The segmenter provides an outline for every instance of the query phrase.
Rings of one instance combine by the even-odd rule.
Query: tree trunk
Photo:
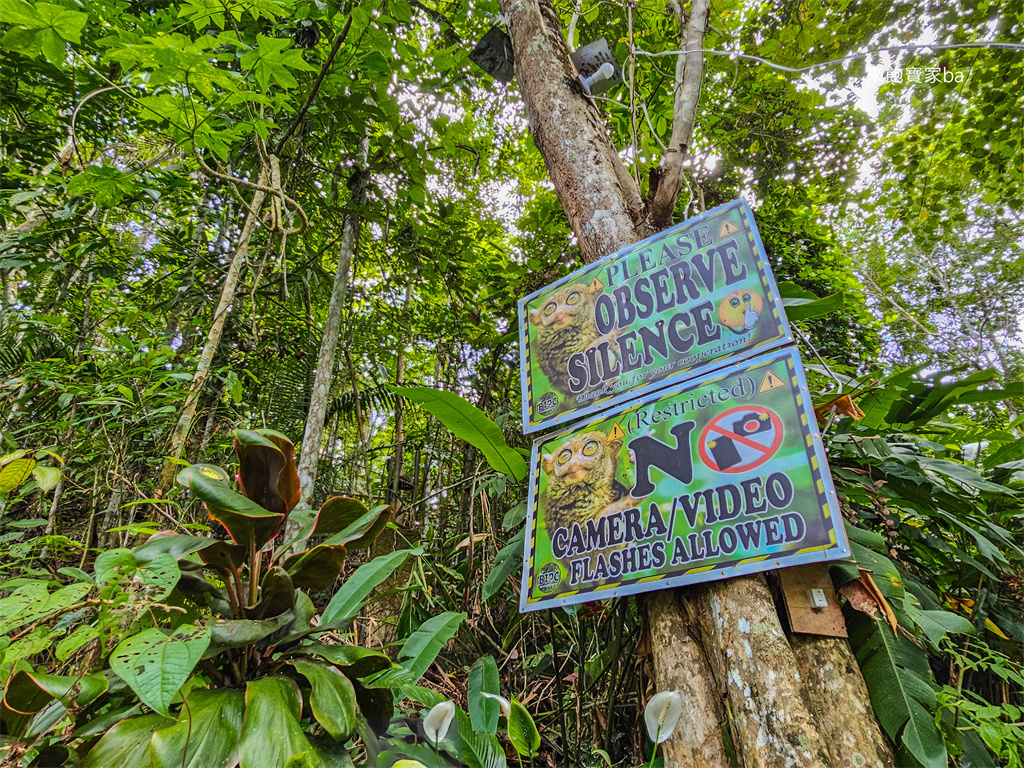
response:
[[[698,643],[678,601],[678,593],[674,590],[661,590],[653,593],[646,602],[652,647],[657,650],[653,653],[654,675],[660,690],[680,690],[683,694],[684,711],[677,732],[663,745],[665,765],[692,768],[730,768],[731,763],[725,751],[722,736],[722,726],[725,721],[721,695],[712,678],[703,649]]]
[[[355,182],[351,193],[350,206],[344,217],[337,267],[315,373],[305,427],[298,468],[301,495],[300,507],[309,506],[313,496],[330,391],[335,365],[337,347],[345,303],[352,258],[357,244],[360,222],[359,214],[356,209],[362,202],[365,187],[364,170],[357,168]],[[362,161],[364,165],[368,149],[368,140],[364,139],[361,146]]]
[[[810,636],[794,636],[790,642],[817,724],[831,755],[831,765],[837,768],[894,768],[895,761],[887,739],[872,712],[867,688],[850,645],[845,639]]]
[[[267,193],[259,188],[254,193],[245,222],[241,231],[238,244],[225,276],[221,294],[212,319],[206,342],[200,356],[189,390],[170,438],[167,456],[163,463],[157,486],[165,490],[171,486],[177,468],[173,460],[180,457],[193,421],[201,395],[211,372],[213,359],[219,347],[230,307],[234,301],[235,293],[241,270],[247,256],[252,233]],[[266,173],[262,172],[258,182],[263,187],[266,183]]]
[[[665,766],[727,766],[719,734],[722,720],[714,692],[723,692],[728,707],[732,740],[742,766],[830,766],[832,758],[822,734],[835,734],[835,722],[817,727],[822,716],[867,733],[878,726],[863,695],[858,708],[847,705],[813,713],[802,676],[762,577],[744,577],[710,584],[692,591],[700,600],[654,594],[647,601],[652,638],[656,687],[660,690],[682,689],[703,704],[688,707],[686,722],[667,750]],[[586,98],[573,70],[559,20],[551,0],[501,0],[513,46],[516,72],[534,141],[543,156],[563,208],[587,264],[652,234],[639,189],[623,167],[594,106]],[[851,695],[857,688],[843,683],[834,695]],[[848,721],[858,717],[868,722],[854,727]],[[696,625],[691,636],[687,616],[693,617]],[[697,96],[684,95],[695,110]],[[660,202],[663,210],[672,210],[672,203]],[[682,111],[677,101],[676,120]],[[849,673],[859,679],[859,669]]]

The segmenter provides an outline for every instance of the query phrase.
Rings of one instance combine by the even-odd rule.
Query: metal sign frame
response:
[[[582,418],[671,385],[680,379],[725,366],[792,342],[793,338],[776,284],[752,212],[744,200],[738,200],[709,211],[599,260],[519,300],[518,306],[523,428],[529,434]],[[544,416],[540,412],[544,407],[565,408],[553,387],[542,394],[533,392],[534,373],[543,373],[530,344],[530,303],[544,296],[551,295],[563,286],[600,283],[598,301],[610,294],[600,278],[620,266],[628,273],[631,263],[637,270],[652,247],[662,247],[664,256],[665,247],[687,235],[695,237],[704,226],[714,229],[718,218],[733,228],[724,237],[736,235],[745,245],[756,264],[761,317],[762,329],[733,331],[738,334],[752,334],[744,346],[734,346],[740,339],[726,339],[717,345],[718,354],[702,347],[684,354],[673,351],[668,361],[655,361],[630,370],[635,384],[626,387],[613,378],[597,388],[585,388],[576,397],[590,396],[589,402]],[[683,311],[711,301],[720,302],[730,297],[732,285],[718,286],[695,299],[678,300],[672,309],[658,311],[657,316],[676,310]],[[694,254],[709,253],[723,241],[720,233],[710,243],[695,246],[684,256],[668,262],[669,266],[692,259]],[[739,228],[726,217],[738,210]],[[748,286],[754,283],[753,275],[742,278]],[[715,320],[719,336],[724,327]],[[593,394],[610,391],[599,398]],[[638,278],[637,271],[629,280]],[[562,392],[562,400],[569,398]]]
[[[850,550],[799,354],[795,347],[787,347],[707,374],[695,380],[652,394],[565,430],[538,438],[533,445],[521,584],[520,612],[525,612],[728,578],[796,565],[849,558]],[[543,595],[535,579],[545,565],[567,559],[551,557],[537,568],[536,556],[541,479],[540,446],[586,432],[596,426],[614,421],[617,426],[651,404],[672,400],[733,377],[738,381],[752,372],[751,381],[762,381],[755,394],[763,394],[766,380],[773,389],[785,388],[791,394],[793,411],[786,414],[791,418],[798,418],[800,426],[799,441],[786,440],[786,454],[779,459],[793,463],[790,472],[809,473],[810,485],[801,485],[800,492],[805,496],[812,492],[819,508],[820,521],[811,510],[811,519],[821,526],[817,531],[829,541],[791,552],[777,551],[689,568],[664,569],[659,573],[607,581],[585,590],[560,590],[550,598]],[[785,363],[786,380],[779,379],[769,366]],[[692,466],[701,463],[697,450],[691,449]],[[668,527],[668,538],[675,537],[675,517]],[[694,427],[688,438],[692,442],[701,433]],[[771,407],[752,405],[752,409],[760,408],[774,415]],[[726,410],[721,409],[708,421],[709,425]],[[799,459],[801,446],[806,457],[806,466]],[[593,549],[585,558],[604,550]],[[640,507],[649,503],[646,496]],[[711,530],[705,522],[703,530]],[[764,374],[755,373],[767,368]]]

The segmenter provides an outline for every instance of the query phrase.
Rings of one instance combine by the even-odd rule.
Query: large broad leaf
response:
[[[347,644],[335,644],[329,645],[317,643],[299,647],[296,652],[325,659],[342,669],[345,675],[353,679],[367,676],[392,667],[392,661],[388,656],[378,651]]]
[[[260,548],[274,537],[279,531],[285,520],[285,514],[271,512],[248,498],[230,489],[225,483],[211,478],[200,472],[192,472],[187,477],[187,484],[194,494],[203,501],[211,518],[221,523],[231,536],[235,544],[247,547],[253,546]]]
[[[284,567],[290,576],[296,588],[302,589],[321,590],[332,585],[342,570],[346,555],[346,546],[322,544],[291,556],[284,563]]]
[[[82,768],[147,768],[151,765],[150,746],[154,731],[172,723],[168,718],[154,714],[120,721],[106,732],[90,751],[82,763]]]
[[[540,746],[540,739],[539,732],[530,714],[518,700],[512,698],[510,702],[511,708],[508,720],[508,736],[513,746],[520,755],[536,756]]]
[[[154,554],[144,563],[140,562],[134,552],[129,549],[115,549],[105,551],[97,557],[94,568],[97,582],[108,583],[119,580],[126,584],[137,583],[143,584],[153,589],[153,599],[162,600],[174,587],[181,575],[176,557],[168,552]]]
[[[221,690],[195,690],[189,694],[180,711],[177,723],[154,733],[152,739],[152,760],[154,768],[230,768],[237,763],[239,742],[244,712],[244,697],[241,691]]]
[[[29,479],[36,465],[36,461],[30,458],[20,458],[12,461],[0,468],[0,493],[8,494],[17,489]]]
[[[344,530],[369,512],[366,506],[360,501],[351,497],[337,496],[329,499],[321,506],[317,514],[311,535],[318,536],[322,535],[331,536]]]
[[[508,446],[501,430],[485,413],[455,393],[427,387],[393,387],[394,392],[421,405],[457,436],[480,450],[491,467],[497,471],[512,476],[519,482],[526,477],[528,470],[525,460],[518,452]]]
[[[845,612],[851,632],[850,640],[862,670],[874,711],[883,729],[896,744],[902,744],[926,768],[945,768],[947,760],[944,740],[931,714],[937,708],[937,697],[930,683],[931,675],[926,654],[902,635],[892,632],[888,625],[847,608]]]
[[[212,567],[232,571],[236,571],[243,565],[248,554],[248,547],[233,544],[227,541],[218,541],[199,551],[199,557],[206,564]]]
[[[471,724],[470,720],[462,710],[456,710],[456,721],[448,737],[453,743],[461,760],[469,768],[505,768],[507,764],[505,754],[500,743],[492,732],[481,732]]]
[[[294,447],[288,439],[278,433],[269,433],[242,429],[234,431],[234,447],[240,461],[239,476],[244,495],[264,508],[278,514],[286,515],[299,502],[299,483],[294,460]]]
[[[8,683],[0,708],[0,716],[8,734],[19,735],[25,732],[34,716],[55,702],[59,703],[54,715],[45,725],[48,729],[73,705],[84,707],[106,692],[108,685],[107,679],[102,675],[74,676],[61,676],[23,670],[18,670]],[[33,723],[31,730],[36,730],[37,723]]]
[[[346,626],[354,619],[372,590],[386,579],[403,564],[410,554],[420,554],[423,550],[401,550],[375,558],[362,566],[350,577],[334,596],[322,614],[320,626],[325,628],[329,625],[334,628]]]
[[[298,755],[313,754],[313,749],[300,727],[299,722],[302,706],[299,690],[294,680],[281,676],[272,676],[247,683],[245,696],[246,712],[239,746],[240,768],[281,768]]]
[[[95,587],[87,583],[78,583],[65,586],[50,594],[44,583],[32,583],[20,587],[9,596],[0,600],[0,636],[19,627],[45,618],[59,611],[66,609],[82,600]]]
[[[482,695],[481,693],[500,694],[500,681],[496,663],[492,656],[485,656],[478,660],[470,670],[468,678],[468,708],[473,730],[480,733],[496,734],[500,712],[498,701]]]
[[[330,537],[324,544],[344,544],[349,551],[370,547],[386,526],[390,519],[391,507],[384,504],[366,512],[348,524],[339,532]],[[330,504],[330,499],[325,505]]]
[[[260,598],[256,605],[251,608],[249,615],[261,619],[275,616],[293,609],[295,602],[295,587],[288,573],[282,568],[277,565],[267,570],[261,582],[260,589]]]
[[[212,538],[183,534],[161,532],[152,535],[142,544],[132,549],[138,563],[147,564],[160,554],[168,554],[177,560],[216,544],[218,540]]]
[[[412,675],[414,679],[410,681],[414,683],[419,680],[443,648],[456,633],[459,627],[466,618],[466,613],[445,612],[426,621],[405,642],[400,653],[400,662]]]
[[[182,625],[169,636],[155,627],[125,639],[116,647],[110,658],[110,666],[132,689],[144,703],[160,714],[167,715],[170,703],[191,674],[210,642],[210,630],[189,625]]]
[[[356,727],[356,700],[354,687],[348,678],[331,665],[300,659],[293,659],[289,663],[308,680],[311,687],[310,707],[316,720],[336,739],[346,739]]]
[[[242,647],[253,644],[269,636],[288,624],[293,619],[293,614],[289,611],[269,619],[263,620],[246,619],[236,620],[216,620],[209,625],[211,636],[210,648],[206,652],[206,657],[212,657],[222,649]]]
[[[844,304],[844,294],[839,292],[822,298],[792,282],[781,282],[779,286],[779,291],[782,298],[787,318],[791,321],[803,321],[823,316],[839,309]]]

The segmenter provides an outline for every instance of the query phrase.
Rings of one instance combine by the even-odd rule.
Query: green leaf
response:
[[[346,555],[346,547],[342,545],[333,545],[321,544],[303,552],[293,555],[286,559],[284,565],[296,588],[319,590],[324,589],[332,585],[342,570]]]
[[[974,634],[974,627],[970,620],[952,612],[941,610],[922,610],[910,604],[908,599],[905,607],[910,618],[935,646],[938,646],[947,633],[953,633]]]
[[[346,524],[344,528],[327,540],[324,544],[344,544],[347,550],[353,551],[371,546],[386,526],[390,519],[391,507],[384,505],[365,512],[359,517]],[[351,513],[356,510],[350,505],[346,505]],[[325,503],[325,507],[335,500],[330,500]]]
[[[850,631],[850,638],[867,685],[874,711],[883,729],[896,744],[902,743],[926,768],[946,768],[945,744],[932,716],[927,714],[938,706],[936,695],[930,683],[931,675],[926,654],[906,638],[893,632],[885,622],[873,620],[849,608],[844,611]]]
[[[97,205],[102,208],[110,208],[116,206],[126,198],[134,196],[136,191],[133,181],[129,176],[119,169],[108,165],[97,166],[93,165],[87,167],[68,182],[67,187],[68,193],[72,195],[92,195]],[[129,400],[131,394],[129,389]]]
[[[36,466],[35,460],[28,458],[21,458],[12,461],[0,468],[0,493],[9,493],[19,488],[28,480]]]
[[[456,633],[460,625],[466,618],[466,613],[445,612],[426,621],[404,643],[399,656],[401,664],[413,674],[413,683],[419,680],[446,644]]]
[[[410,554],[419,554],[420,550],[400,550],[390,554],[376,558],[358,568],[333,597],[323,612],[320,623],[321,627],[328,624],[338,627],[347,626],[355,617],[372,590],[386,579],[403,564]]]
[[[253,644],[267,637],[291,622],[293,615],[290,611],[268,619],[263,620],[249,619],[219,619],[210,624],[210,648],[206,655],[211,656],[223,649],[242,647]]]
[[[203,501],[211,518],[221,523],[231,536],[235,544],[246,547],[254,546],[260,548],[277,535],[285,520],[285,514],[271,512],[242,495],[233,491],[222,482],[211,478],[201,472],[186,471],[179,474],[179,481],[188,486],[197,497]]]
[[[182,625],[169,636],[155,627],[125,639],[115,648],[110,658],[110,668],[125,681],[146,705],[162,715],[168,715],[170,703],[191,674],[210,642],[210,630],[189,625]]]
[[[300,50],[292,48],[293,41],[289,38],[272,38],[259,34],[257,38],[257,47],[243,54],[240,60],[243,67],[251,71],[260,87],[264,92],[268,91],[271,80],[276,81],[282,88],[287,89],[297,86],[297,82],[294,77],[288,70],[317,71],[303,59]]]
[[[296,653],[316,656],[328,660],[338,667],[350,678],[362,678],[389,668],[393,666],[391,659],[386,655],[378,651],[347,644],[335,644],[329,645],[316,643],[297,648]]]
[[[175,556],[165,552],[156,555],[146,563],[139,563],[134,552],[128,549],[113,549],[102,553],[95,562],[95,573],[97,582],[113,583],[116,579],[127,585],[134,581],[153,588],[153,597],[158,600],[163,599],[176,585],[181,575]]]
[[[313,751],[298,722],[302,710],[300,693],[294,680],[281,676],[271,676],[247,683],[245,697],[246,715],[239,745],[240,768],[280,768],[288,763],[292,758]]]
[[[230,768],[238,762],[238,744],[244,715],[244,696],[241,691],[223,690],[193,690],[185,700],[175,724],[154,732],[152,739],[152,760],[154,768]]]
[[[483,692],[500,695],[500,682],[496,663],[492,656],[484,656],[471,667],[468,677],[468,707],[473,730],[480,733],[496,734],[500,713],[498,701],[481,695]]]
[[[819,299],[815,294],[801,289],[800,295],[792,295],[796,292],[791,291],[788,297],[785,286],[794,284],[781,283],[780,289],[787,318],[792,322],[804,321],[824,316],[840,309],[845,301],[845,296],[841,291]]]
[[[510,701],[511,708],[508,720],[508,736],[513,746],[520,755],[532,757],[537,754],[540,746],[540,737],[539,732],[530,714],[518,700],[513,697]]]
[[[144,716],[120,721],[107,731],[89,752],[82,763],[82,768],[144,768],[151,765],[150,744],[155,731],[171,723],[169,719],[157,714],[150,714]]]
[[[76,583],[63,587],[52,593],[47,590],[45,584],[35,583],[20,587],[9,596],[0,600],[0,636],[21,626],[44,619],[52,614],[67,608],[80,601],[94,588],[89,583]]]
[[[58,484],[61,474],[60,469],[52,467],[37,465],[33,470],[33,475],[40,490],[46,492],[51,490]]]
[[[492,567],[483,584],[481,594],[481,599],[486,601],[498,593],[511,574],[522,565],[522,550],[525,537],[525,529],[523,529],[510,539],[508,544],[495,556]]]
[[[300,659],[294,659],[288,662],[309,681],[311,688],[310,704],[314,717],[335,739],[345,739],[354,731],[356,724],[356,701],[354,688],[350,680],[333,666]]]
[[[504,752],[499,741],[491,732],[481,733],[472,725],[470,720],[461,709],[456,709],[456,720],[449,736],[460,758],[467,768],[503,768],[507,765]]]
[[[501,430],[485,413],[455,393],[426,387],[390,387],[394,392],[412,401],[420,404],[458,437],[480,450],[489,464],[494,470],[511,476],[518,481],[524,480],[528,472],[527,464],[521,455],[507,445]]]

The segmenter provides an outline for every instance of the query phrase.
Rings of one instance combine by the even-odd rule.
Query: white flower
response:
[[[456,709],[454,703],[450,701],[443,701],[434,706],[423,719],[423,726],[425,734],[429,742],[436,747],[446,736],[454,719]]]
[[[509,700],[502,696],[486,692],[480,692],[484,697],[495,700],[498,702],[501,714],[507,718],[510,715],[511,707]]]
[[[659,693],[652,697],[646,706],[644,715],[647,731],[651,740],[658,744],[662,743],[671,737],[682,714],[683,696],[680,691],[668,691]]]

